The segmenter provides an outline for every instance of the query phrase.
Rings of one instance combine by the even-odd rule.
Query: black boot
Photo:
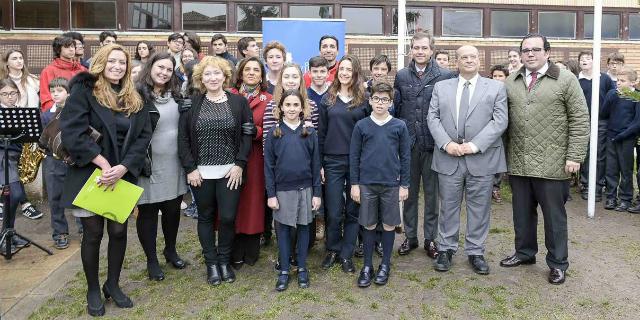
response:
[[[133,303],[129,297],[122,292],[119,286],[109,285],[108,282],[103,285],[102,289],[106,300],[112,299],[119,308],[133,308]]]
[[[212,264],[214,265],[209,265],[205,268],[207,268],[207,282],[212,285],[220,285],[221,283],[221,278],[219,269],[217,264]]]

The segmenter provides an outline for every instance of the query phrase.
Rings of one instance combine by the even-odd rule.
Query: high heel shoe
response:
[[[160,267],[160,266],[157,261],[151,263],[147,263],[147,267],[148,275],[149,280],[157,281],[161,281],[165,279],[165,275]]]
[[[96,317],[100,317],[105,315],[105,307],[103,302],[99,291],[95,292],[87,292],[87,311],[90,316]]]
[[[104,295],[107,300],[111,298],[119,308],[133,308],[133,303],[129,297],[123,293],[119,287],[111,288],[105,283],[102,288]]]

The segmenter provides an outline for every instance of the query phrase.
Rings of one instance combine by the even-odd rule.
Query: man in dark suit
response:
[[[463,194],[466,202],[467,224],[464,248],[473,269],[478,274],[489,274],[489,267],[484,258],[485,244],[489,229],[491,200],[494,174],[506,171],[506,161],[501,136],[508,124],[506,90],[502,82],[482,77],[478,73],[480,62],[477,48],[465,45],[459,48],[456,53],[459,77],[442,81],[436,84],[432,95],[428,117],[428,126],[435,142],[436,149],[433,157],[432,168],[438,175],[440,201],[439,232],[437,241],[439,250],[437,260],[433,268],[438,271],[446,271],[450,269],[452,255],[457,251],[460,225],[460,214]]]

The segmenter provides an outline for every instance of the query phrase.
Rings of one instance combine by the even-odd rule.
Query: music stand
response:
[[[9,260],[24,247],[18,248],[15,252],[11,250],[13,245],[13,238],[18,237],[24,240],[29,244],[33,244],[50,255],[54,254],[51,251],[26,237],[16,232],[14,228],[15,211],[10,206],[9,160],[9,147],[11,142],[38,142],[42,129],[39,108],[0,108],[0,141],[2,141],[4,148],[4,157],[3,161],[4,169],[4,184],[2,190],[2,195],[4,206],[4,213],[3,228],[0,237],[0,243],[4,243],[5,247],[0,249],[0,254],[4,255],[5,259]]]

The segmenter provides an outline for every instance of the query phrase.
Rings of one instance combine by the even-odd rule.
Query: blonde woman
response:
[[[81,245],[81,256],[87,284],[87,305],[88,313],[93,316],[104,316],[105,310],[100,291],[99,280],[99,252],[105,223],[109,237],[107,256],[108,267],[107,279],[102,288],[106,299],[112,298],[119,308],[132,308],[133,304],[130,298],[120,290],[119,281],[127,243],[127,223],[122,224],[102,217],[91,212],[73,206],[72,202],[94,170],[99,167],[102,171],[98,184],[106,187],[113,186],[120,178],[135,184],[145,163],[144,159],[152,134],[151,123],[147,110],[143,108],[143,102],[131,78],[131,57],[121,45],[110,44],[102,47],[95,53],[89,72],[82,73],[73,78],[70,85],[71,93],[61,114],[60,123],[63,144],[77,165],[70,166],[63,191],[61,203],[63,207],[70,208],[74,216],[81,218],[84,232]],[[87,132],[90,125],[102,134],[102,138],[96,143]]]
[[[235,220],[243,179],[243,175],[252,146],[252,138],[257,132],[252,119],[252,112],[246,98],[224,91],[230,84],[232,74],[230,64],[223,58],[207,56],[194,68],[192,80],[193,86],[198,92],[192,96],[192,106],[179,116],[178,153],[182,164],[187,174],[187,181],[191,187],[197,207],[198,215],[198,235],[203,251],[207,275],[207,282],[212,285],[235,281],[235,275],[230,265],[231,253],[235,232]],[[214,227],[219,220],[217,243]]]

